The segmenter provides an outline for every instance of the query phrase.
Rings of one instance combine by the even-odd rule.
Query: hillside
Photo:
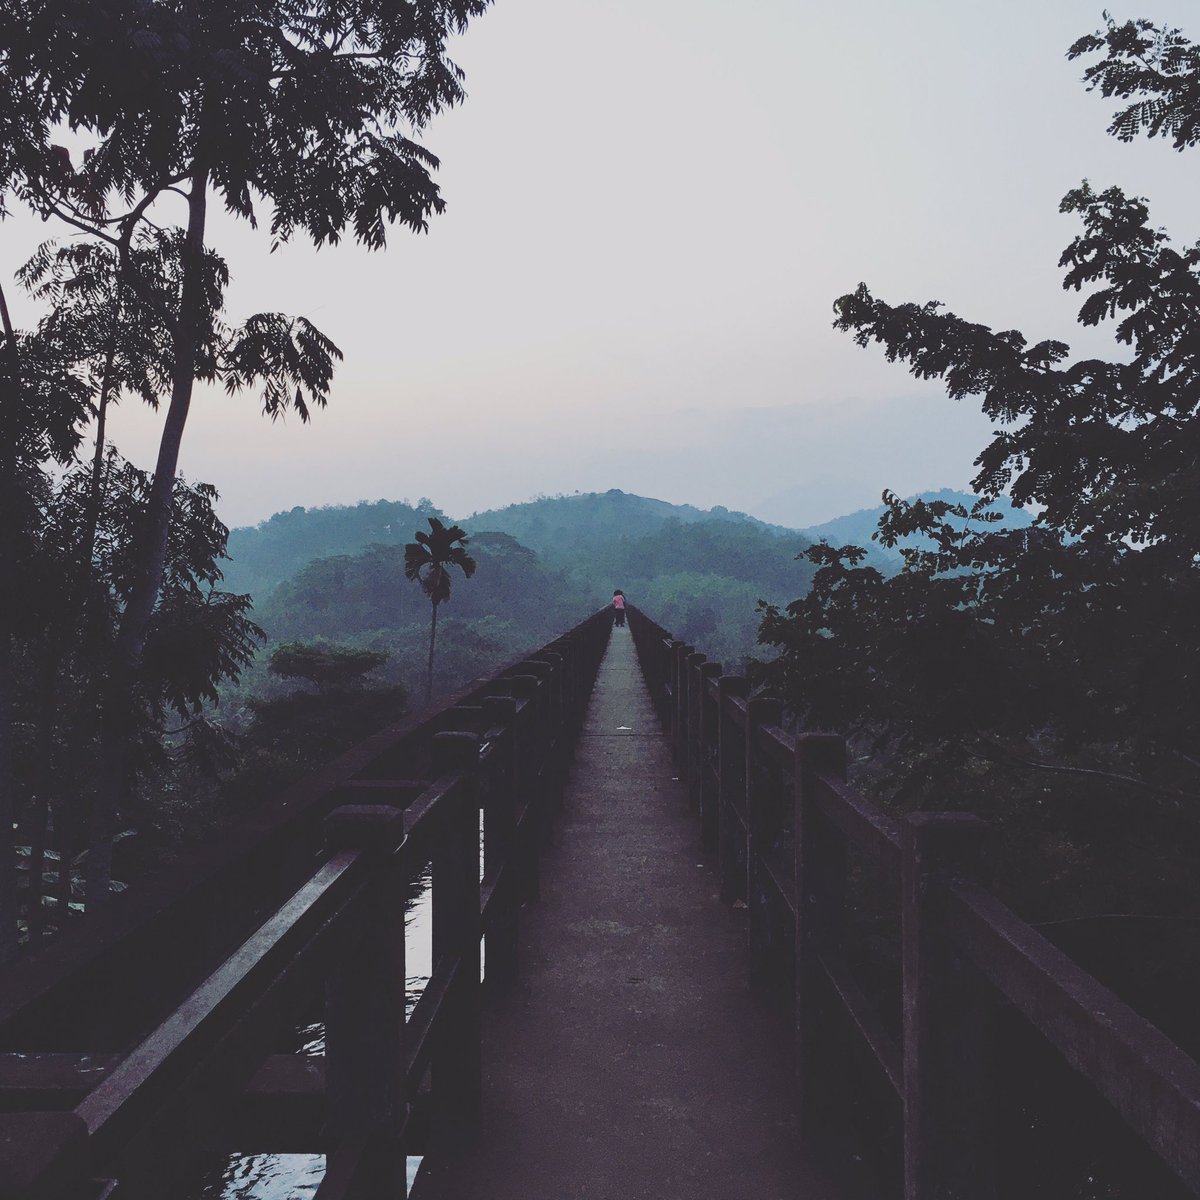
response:
[[[657,532],[669,521],[687,525],[705,522],[720,522],[740,526],[751,526],[776,533],[788,532],[781,527],[768,525],[748,515],[719,506],[706,511],[687,504],[679,505],[612,489],[603,493],[590,493],[544,498],[474,514],[461,522],[469,529],[497,529],[508,533],[540,553],[576,557],[597,543],[618,538],[635,539]]]
[[[309,563],[256,608],[256,617],[274,640],[350,640],[416,625],[425,636],[429,622],[430,603],[418,584],[405,578],[403,546],[376,545],[356,555],[337,555]],[[471,536],[468,549],[477,564],[476,574],[469,581],[453,571],[453,590],[441,613],[448,619],[487,623],[493,639],[507,642],[509,632],[518,639],[517,649],[541,641],[582,619],[589,606],[560,574],[547,567],[536,553],[506,534],[491,532]]]
[[[608,603],[616,586],[679,636],[731,667],[757,652],[758,600],[784,605],[809,590],[814,567],[798,555],[818,539],[866,546],[870,562],[887,573],[900,569],[900,556],[870,541],[883,506],[848,514],[804,532],[787,530],[720,507],[708,511],[614,490],[540,499],[462,518],[480,569],[471,581],[458,581],[442,616],[446,622],[442,679],[448,687],[576,622],[583,614]],[[273,645],[292,640],[344,643],[388,651],[391,656],[382,676],[411,686],[419,670],[430,610],[423,594],[403,576],[403,546],[438,510],[426,499],[417,503],[381,501],[343,508],[291,509],[253,528],[233,530],[225,587],[255,595],[255,615]],[[970,504],[971,496],[946,489],[922,496]],[[1022,525],[1032,520],[1026,511],[1005,509],[1004,523]]]
[[[419,694],[429,636],[430,603],[418,584],[405,579],[403,545],[376,544],[356,554],[325,557],[307,564],[256,605],[255,616],[268,635],[268,651],[283,642],[325,643],[386,652],[389,660],[372,677],[378,682],[404,685],[412,696]],[[545,565],[536,553],[503,533],[482,533],[471,537],[468,549],[478,564],[476,574],[469,580],[454,572],[451,598],[440,608],[437,690],[443,694],[577,623],[593,606],[562,575]]]
[[[229,562],[223,566],[226,591],[252,595],[261,602],[276,586],[314,560],[330,556],[353,554],[375,544],[402,544],[412,538],[413,530],[426,528],[426,516],[443,514],[427,500],[420,500],[415,506],[406,501],[381,500],[352,506],[296,507],[276,514],[255,526],[233,528],[229,538]]]
[[[616,586],[679,634],[734,667],[756,649],[758,600],[786,603],[808,589],[812,566],[795,558],[809,542],[804,537],[719,507],[709,511],[615,491],[544,499],[463,518],[479,568],[471,580],[456,578],[451,600],[442,608],[437,687],[443,692],[579,621],[584,614],[608,603]],[[342,508],[292,509],[254,527],[233,531],[225,587],[255,595],[255,616],[269,640],[243,690],[251,694],[278,690],[263,666],[272,649],[285,642],[321,642],[388,652],[389,660],[374,676],[380,682],[404,684],[415,695],[427,644],[430,605],[418,586],[403,577],[403,547],[437,510],[431,503],[379,502]]]
[[[226,591],[251,594],[260,605],[280,583],[293,577],[309,563],[332,556],[353,555],[374,545],[404,545],[417,529],[425,529],[427,516],[446,516],[426,498],[414,505],[406,501],[364,502],[354,506],[298,507],[276,514],[255,526],[232,529],[229,540],[229,561],[224,567]],[[719,506],[709,511],[612,490],[607,492],[545,498],[456,519],[472,534],[491,531],[506,533],[524,545],[558,563],[583,561],[602,544],[621,539],[636,539],[656,532],[667,523],[721,522],[781,534],[789,532]]]

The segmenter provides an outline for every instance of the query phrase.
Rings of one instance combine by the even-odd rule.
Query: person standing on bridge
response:
[[[623,591],[616,589],[613,596],[614,624],[618,627],[623,627],[625,624],[625,599]]]

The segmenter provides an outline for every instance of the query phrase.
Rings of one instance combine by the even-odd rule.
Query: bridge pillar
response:
[[[700,668],[707,660],[707,656],[697,652],[688,655],[685,661],[685,687],[687,694],[687,722],[685,732],[685,753],[680,772],[687,785],[688,806],[698,811],[698,785],[699,781],[702,733],[702,701]]]
[[[687,661],[689,655],[693,653],[694,648],[688,644],[676,641],[672,643],[672,716],[671,729],[674,760],[681,770],[681,774],[686,774],[688,715],[688,684]]]
[[[579,631],[567,635],[555,644],[555,648],[564,653],[566,658],[566,699],[569,736],[573,755],[575,742],[583,726],[587,705],[595,675],[591,645],[597,634]]]
[[[748,695],[748,681],[741,677],[726,675],[718,680],[718,836],[717,850],[721,900],[730,905],[745,896],[745,869],[743,860],[745,843],[742,806],[745,795],[745,735],[733,713],[733,702]]]
[[[564,743],[568,740],[565,727],[562,692],[562,658],[556,654],[543,651],[537,659],[528,660],[520,669],[534,672],[542,682],[538,694],[541,705],[541,723],[539,737],[541,748],[543,791],[547,810],[561,811],[567,770],[567,758],[564,752]]]
[[[779,810],[782,797],[772,793],[771,776],[775,769],[758,744],[755,730],[766,725],[777,725],[782,717],[782,701],[769,697],[757,697],[748,701],[744,753],[746,832],[746,895],[751,983],[760,987],[766,980],[772,967],[770,956],[772,941],[770,889],[763,860],[769,852],[782,815]]]
[[[960,813],[915,813],[903,824],[902,897],[903,971],[903,1069],[905,1200],[991,1200],[995,1195],[994,1035],[992,1013],[984,981],[948,935],[945,916],[947,887],[954,882],[977,879],[987,825],[977,817]]]
[[[520,731],[516,778],[519,798],[528,808],[521,824],[531,831],[534,848],[549,846],[553,833],[550,791],[547,767],[547,727],[543,679],[547,664],[523,663],[515,670],[521,673],[506,676],[503,682],[512,694],[524,703],[517,716]],[[536,884],[531,898],[536,899],[538,895]]]
[[[85,1122],[72,1112],[26,1112],[0,1114],[0,1195],[7,1200],[86,1200],[98,1191],[98,1186],[90,1181],[88,1136]]]
[[[718,807],[717,801],[718,789],[716,778],[712,769],[717,760],[719,707],[710,697],[709,684],[721,676],[721,664],[705,660],[698,669],[696,714],[698,723],[696,739],[696,769],[693,784],[693,803],[700,815],[701,845],[706,855],[715,857],[717,849]]]
[[[327,971],[325,1012],[326,1118],[322,1138],[331,1153],[350,1140],[366,1136],[373,1144],[367,1159],[373,1184],[381,1190],[403,1186],[406,1171],[403,1132],[407,1119],[405,1031],[405,935],[406,875],[403,867],[404,811],[385,805],[349,805],[337,809],[325,819],[326,848],[332,852],[353,849],[369,855],[374,862],[374,876],[356,902],[356,909],[336,945]]]
[[[795,931],[795,1058],[802,1129],[808,1126],[809,1099],[814,1095],[814,1049],[827,1040],[831,1012],[822,960],[839,953],[844,937],[847,867],[847,841],[823,813],[814,798],[818,774],[840,782],[846,778],[846,746],[844,737],[819,733],[800,733],[795,740],[793,777],[794,789],[794,864],[797,913]]]
[[[483,770],[485,775],[483,808],[485,882],[496,887],[486,927],[486,989],[491,996],[511,984],[517,970],[519,938],[518,910],[527,895],[526,880],[536,871],[537,849],[518,837],[516,777],[517,773],[517,698],[509,696],[489,696],[482,701],[498,737]],[[508,865],[502,878],[498,873],[502,864]]]
[[[436,839],[432,865],[433,963],[458,959],[458,968],[446,1000],[446,1016],[436,1039],[431,1068],[434,1142],[443,1151],[459,1146],[476,1135],[479,1127],[482,1084],[481,1033],[481,989],[479,851],[479,736],[473,733],[445,731],[433,736],[432,759],[435,778],[458,775],[458,793],[447,805],[450,828]]]

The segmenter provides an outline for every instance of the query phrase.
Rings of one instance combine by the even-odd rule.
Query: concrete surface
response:
[[[484,1136],[456,1162],[427,1160],[413,1196],[461,1200],[828,1200],[834,1192],[807,1161],[795,1130],[790,1048],[782,1022],[759,1009],[747,988],[744,936],[736,915],[718,902],[714,873],[700,858],[698,823],[690,813],[641,675],[628,628],[615,629],[592,699],[554,846],[543,860],[543,900],[523,911],[520,978],[510,994],[485,1015]]]

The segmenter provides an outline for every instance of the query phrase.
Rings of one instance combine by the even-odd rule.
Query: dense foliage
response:
[[[249,655],[248,602],[214,590],[226,532],[211,514],[212,493],[178,479],[179,454],[197,381],[255,393],[269,417],[292,411],[302,419],[328,399],[338,349],[304,318],[266,311],[235,322],[224,313],[230,272],[208,241],[210,199],[253,226],[267,219],[274,245],[303,233],[320,246],[349,234],[369,248],[381,248],[393,222],[420,232],[444,205],[432,175],[438,160],[414,138],[433,115],[463,99],[461,73],[446,56],[446,42],[491,0],[426,0],[295,3],[289,0],[0,0],[0,217],[18,203],[77,239],[65,249],[48,242],[22,272],[22,281],[50,310],[33,336],[14,330],[1,286],[0,489],[7,525],[0,551],[8,597],[54,576],[29,556],[68,553],[73,586],[52,598],[31,597],[31,612],[69,612],[56,634],[69,658],[81,646],[105,645],[103,666],[91,675],[96,727],[75,741],[93,755],[85,807],[90,831],[85,863],[90,906],[108,900],[118,827],[144,799],[138,782],[146,732],[162,740],[161,713],[173,709],[195,726],[197,705],[215,696],[215,679],[235,677]],[[17,744],[30,724],[13,681],[31,633],[15,612],[0,629],[0,827],[7,832],[29,802]],[[106,409],[124,394],[164,411],[156,467],[147,477],[108,460],[105,436]],[[58,537],[51,513],[64,497],[50,468],[72,468],[88,418],[96,419],[96,446],[86,483],[69,473],[64,487],[84,509],[68,540]],[[11,952],[16,930],[13,855],[0,845],[0,959]]]
[[[401,545],[428,516],[445,516],[427,499],[423,498],[414,505],[406,501],[380,501],[349,506],[297,507],[278,513],[255,526],[231,529],[225,577],[231,590],[249,593],[260,603],[266,600],[277,585],[296,576],[305,566],[318,559],[338,555],[353,555],[376,545]]]
[[[1088,327],[1110,322],[1121,351],[1110,360],[1072,358],[1068,345],[967,322],[934,302],[889,304],[862,285],[836,302],[836,325],[863,346],[877,344],[920,379],[942,379],[953,399],[978,398],[998,431],[978,457],[974,486],[985,500],[970,508],[945,501],[907,503],[889,494],[876,536],[885,548],[916,532],[926,540],[903,549],[904,569],[888,577],[863,561],[863,548],[818,546],[807,553],[817,570],[810,593],[785,608],[767,607],[760,637],[781,655],[765,676],[785,692],[802,721],[855,733],[888,768],[880,789],[902,806],[991,808],[1028,831],[1053,829],[1082,784],[1102,803],[1085,822],[1067,822],[1078,847],[1120,838],[1121,825],[1200,801],[1200,711],[1191,703],[1200,673],[1200,358],[1200,245],[1178,249],[1150,220],[1148,204],[1113,187],[1098,191],[1086,182],[1066,195],[1060,209],[1077,216],[1083,228],[1061,255],[1065,288],[1085,293],[1078,320]],[[1178,146],[1190,144],[1200,64],[1180,36],[1140,21],[1078,42],[1072,56],[1107,49],[1108,56],[1087,77],[1109,95],[1153,94],[1117,117],[1116,133],[1173,131]],[[1156,871],[1134,872],[1132,854],[1108,896],[1132,907],[1166,901]],[[1004,499],[1038,510],[1032,527],[1000,528],[986,506]]]
[[[388,655],[376,672],[378,677],[422,694],[426,685],[431,604],[419,584],[405,577],[404,545],[376,545],[358,554],[327,557],[312,562],[256,605],[255,616],[274,642],[303,642],[316,646],[342,644]],[[578,622],[590,603],[530,550],[506,534],[485,532],[470,535],[471,555],[478,567],[468,586],[455,588],[439,621],[435,694],[443,695]],[[237,693],[273,695],[272,684],[255,669]],[[318,510],[319,525],[326,521],[328,510]]]
[[[440,645],[438,691],[443,692],[574,625],[583,614],[605,605],[617,585],[648,612],[734,670],[754,650],[759,599],[782,601],[807,587],[813,568],[794,554],[808,539],[718,508],[708,513],[614,490],[607,493],[545,498],[463,519],[480,569],[468,588],[455,590]],[[386,649],[392,657],[383,673],[416,687],[418,643],[427,606],[404,575],[399,520],[413,511],[407,504],[381,501],[347,508],[295,509],[230,536],[239,558],[228,574],[237,580],[262,579],[254,613],[273,640],[324,639]],[[270,582],[283,563],[306,564],[277,586]],[[338,539],[359,553],[328,554],[328,547]],[[426,517],[437,512],[429,501],[420,502]]]

